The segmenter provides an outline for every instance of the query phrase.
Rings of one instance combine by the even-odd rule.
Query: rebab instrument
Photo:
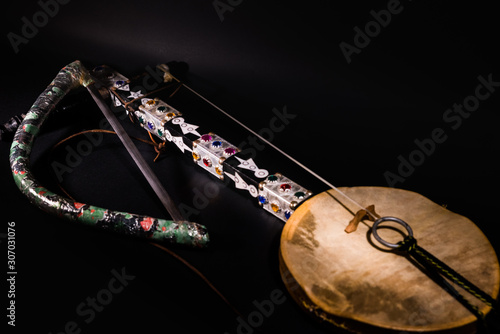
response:
[[[209,240],[206,227],[183,219],[136,152],[117,122],[109,120],[171,215],[173,221],[111,210],[75,201],[50,191],[38,183],[29,168],[29,157],[34,140],[47,116],[67,93],[80,86],[86,87],[106,115],[109,107],[105,106],[98,88],[109,93],[114,108],[125,108],[130,118],[163,143],[170,142],[202,169],[222,180],[229,179],[237,190],[248,194],[266,211],[285,222],[280,245],[280,270],[289,292],[306,313],[337,327],[356,332],[474,332],[486,313],[496,307],[500,276],[499,265],[495,252],[482,232],[468,219],[449,211],[418,194],[400,189],[373,187],[337,188],[267,141],[291,160],[314,175],[332,189],[316,194],[281,173],[272,173],[220,134],[209,132],[191,119],[190,111],[179,110],[158,95],[173,94],[182,86],[217,108],[209,101],[173,77],[166,65],[158,65],[164,74],[164,83],[147,91],[140,83],[140,79],[130,79],[106,66],[98,66],[89,73],[78,60],[63,68],[27,113],[14,137],[10,159],[15,182],[30,201],[44,210],[63,218],[130,235],[148,238],[156,241],[200,247],[206,246]],[[253,134],[259,135],[235,120]]]

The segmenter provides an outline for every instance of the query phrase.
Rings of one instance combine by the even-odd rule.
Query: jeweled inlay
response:
[[[278,181],[278,177],[275,175],[269,175],[267,179],[269,182],[276,182]]]
[[[204,142],[208,142],[212,140],[212,136],[208,134],[205,134],[201,136],[200,139]]]
[[[220,148],[222,146],[222,142],[220,141],[215,141],[212,143],[212,147],[216,148]]]
[[[212,162],[211,162],[210,158],[203,158],[203,160],[202,160],[204,165],[207,167],[211,167],[212,166]]]
[[[275,212],[279,212],[280,210],[279,204],[277,203],[273,203],[275,202],[271,203],[271,209]]]
[[[268,200],[264,203],[259,203],[263,209],[269,212],[284,221],[288,221],[294,211],[303,200],[310,196],[310,192],[301,186],[280,173],[275,173],[266,177],[265,181],[261,181],[259,184],[259,196],[263,196]]]
[[[291,188],[291,185],[287,183],[283,183],[285,184],[281,184],[279,189],[280,189],[281,192],[289,192]]]
[[[295,197],[298,199],[302,199],[307,195],[304,192],[300,191],[299,191],[295,193],[294,196]]]
[[[236,150],[235,149],[230,147],[231,148],[227,148],[224,150],[224,154],[228,156],[232,155],[236,153]]]

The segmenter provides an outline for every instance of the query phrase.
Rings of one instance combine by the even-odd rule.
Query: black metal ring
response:
[[[400,246],[401,245],[397,244],[390,243],[381,238],[378,234],[377,229],[379,225],[383,222],[388,221],[392,221],[397,223],[403,226],[407,231],[409,236],[413,236],[413,232],[409,224],[408,224],[404,221],[400,219],[395,217],[388,216],[386,217],[382,217],[376,220],[373,224],[372,229],[372,233],[375,239],[382,244],[388,247],[393,248],[399,248]]]

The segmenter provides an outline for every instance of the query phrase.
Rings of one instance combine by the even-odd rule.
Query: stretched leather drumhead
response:
[[[467,309],[431,279],[416,265],[404,257],[388,251],[375,240],[370,232],[371,221],[363,221],[355,232],[347,234],[344,230],[358,208],[348,202],[335,191],[331,190],[316,196],[302,204],[289,219],[282,232],[280,261],[282,277],[288,289],[300,306],[314,315],[342,327],[372,332],[376,328],[383,330],[413,331],[466,330],[473,326],[476,319]],[[394,216],[402,219],[411,225],[418,244],[447,264],[491,296],[496,297],[499,289],[499,264],[494,250],[485,236],[469,219],[451,212],[416,193],[391,188],[369,187],[340,188],[346,194],[365,207],[374,203],[376,212],[382,216]],[[395,243],[403,238],[401,226],[393,224],[394,228],[379,228],[379,235],[390,242]],[[485,314],[489,308],[457,287],[471,303],[478,306]]]

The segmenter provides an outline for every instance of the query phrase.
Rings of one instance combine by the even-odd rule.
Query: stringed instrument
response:
[[[77,61],[63,68],[26,115],[14,138],[10,160],[16,184],[30,200],[44,210],[66,219],[130,235],[148,238],[156,241],[200,247],[206,246],[209,239],[206,226],[186,221],[173,209],[167,194],[161,194],[164,204],[174,212],[170,220],[114,211],[74,201],[50,191],[39,184],[29,169],[29,157],[34,140],[47,116],[67,93],[80,86],[86,86],[99,104],[103,104],[95,83],[110,96],[113,108],[124,109],[131,119],[162,143],[171,143],[203,170],[217,178],[232,184],[236,190],[248,194],[261,208],[285,223],[280,244],[280,272],[289,292],[301,308],[310,315],[337,328],[358,332],[474,332],[482,317],[496,305],[500,279],[499,265],[495,252],[485,235],[468,219],[452,212],[418,194],[400,189],[376,187],[337,188],[273,145],[268,143],[329,186],[330,190],[317,194],[280,173],[272,173],[221,135],[213,133],[191,120],[195,112],[177,109],[167,101],[182,86],[213,106],[217,107],[174,77],[166,65],[158,65],[164,74],[164,82],[148,90],[142,86],[142,77],[131,79],[106,66],[99,66],[89,72]],[[463,296],[450,285],[451,280],[470,293]],[[235,121],[263,140],[268,142],[239,122]]]

